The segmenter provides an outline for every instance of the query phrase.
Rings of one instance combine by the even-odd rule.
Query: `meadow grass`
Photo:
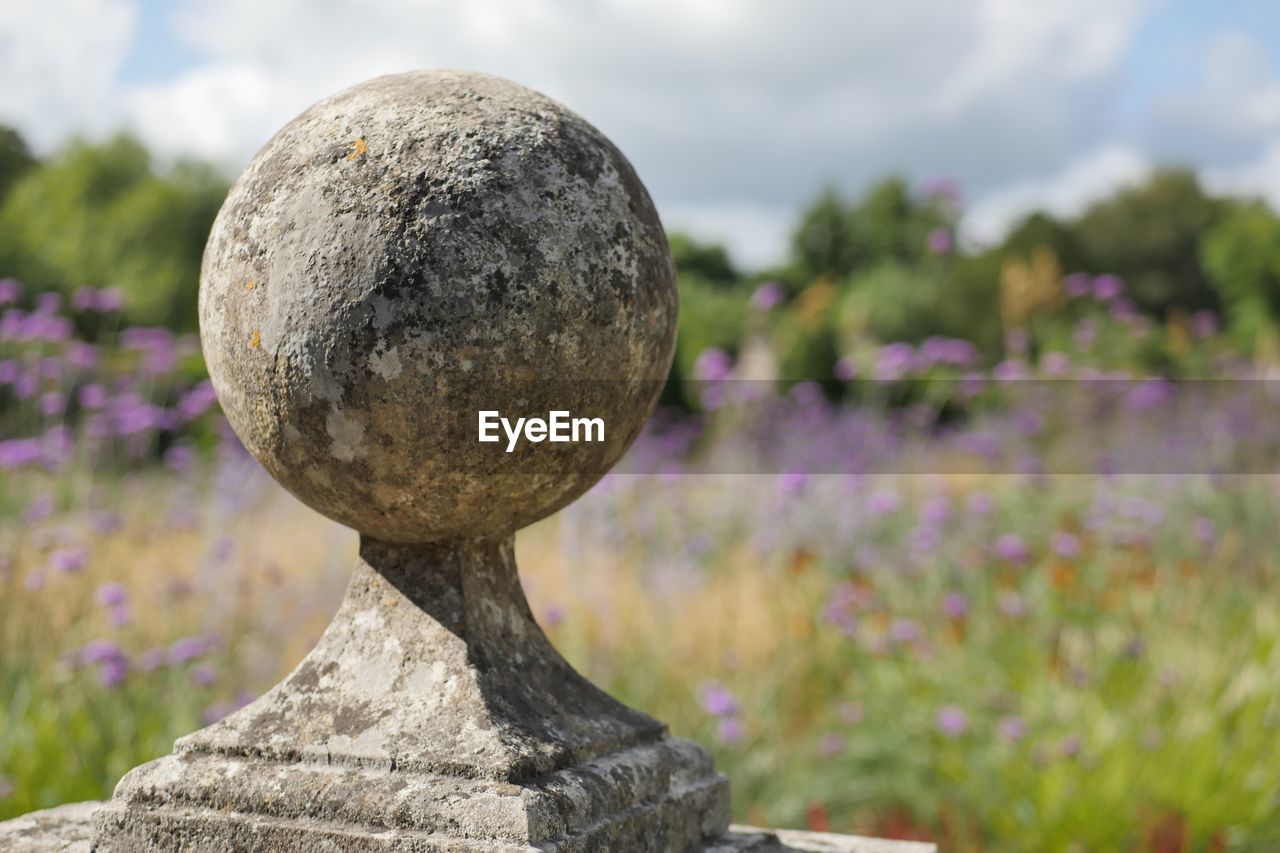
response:
[[[811,477],[799,488],[776,477],[657,477],[620,475],[561,515],[520,534],[517,551],[531,605],[553,640],[577,667],[618,697],[669,722],[674,732],[709,745],[733,781],[735,815],[750,822],[939,839],[949,850],[1266,849],[1280,842],[1275,765],[1280,758],[1280,596],[1274,590],[1273,479],[1248,477],[1211,485],[1188,478],[1108,484],[1078,477],[1050,478],[1031,487],[1021,478],[886,477],[853,485],[838,477]],[[9,789],[0,806],[5,817],[67,801],[105,797],[124,770],[170,749],[173,739],[249,700],[296,664],[332,614],[355,556],[354,535],[320,518],[246,466],[235,508],[200,500],[200,476],[138,478],[110,496],[116,520],[98,532],[85,517],[56,513],[27,527],[4,579],[0,768]],[[795,530],[788,517],[811,519],[840,510],[880,552],[850,556],[835,528]],[[1127,538],[1087,527],[1101,493],[1134,521]],[[938,526],[939,539],[911,565],[903,558],[922,522]],[[51,555],[88,540],[84,565],[60,571]],[[1025,545],[994,554],[991,544],[1015,529]],[[789,538],[761,540],[763,514]],[[1207,511],[1214,516],[1212,537],[1197,523]]]

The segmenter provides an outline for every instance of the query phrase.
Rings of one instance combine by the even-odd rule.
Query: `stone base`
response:
[[[784,830],[776,831],[733,825],[728,831],[702,847],[697,853],[864,853],[936,853],[936,846],[927,843],[892,841],[852,836]],[[87,802],[32,813],[0,824],[0,851],[7,853],[90,853],[95,821],[104,820],[100,812],[112,809],[107,803]],[[318,846],[308,849],[321,850],[341,850],[388,849],[359,846],[364,840],[350,833],[327,848]],[[136,851],[169,850],[174,847],[134,847]],[[441,849],[424,847],[417,849]]]
[[[418,853],[422,851],[680,851],[693,849],[728,825],[728,781],[714,771],[707,753],[691,742],[666,737],[577,766],[518,783],[361,767],[279,763],[215,754],[180,752],[135,769],[123,779],[111,804],[96,813],[98,851],[180,850],[201,853],[229,850],[286,853],[329,850]]]

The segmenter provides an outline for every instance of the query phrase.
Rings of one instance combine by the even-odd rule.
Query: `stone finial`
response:
[[[328,517],[383,541],[408,542],[509,534],[579,497],[621,457],[648,416],[672,361],[677,303],[673,265],[654,205],[628,161],[599,131],[563,106],[536,92],[492,76],[454,71],[419,71],[377,78],[320,101],[282,129],[265,145],[230,191],[204,253],[200,295],[201,336],[210,374],[226,415],[246,446],[287,489]],[[520,454],[477,441],[478,410],[546,415],[548,406],[580,411],[605,423],[603,443],[573,447],[543,445]]]

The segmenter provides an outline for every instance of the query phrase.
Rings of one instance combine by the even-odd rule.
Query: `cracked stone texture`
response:
[[[699,849],[697,853],[836,853],[936,853],[936,846],[924,843],[893,841],[852,836],[787,830],[774,831],[744,826],[731,826],[728,831]],[[67,805],[29,814],[0,824],[0,851],[7,853],[90,853],[94,813],[107,804],[94,802]],[[317,846],[316,850],[354,849]],[[354,848],[381,850],[391,849],[385,845],[381,847]]]
[[[200,325],[206,362],[224,412],[247,447],[287,489],[324,514],[369,535],[392,541],[428,541],[460,536],[502,536],[556,511],[586,491],[630,446],[655,403],[673,356],[677,302],[673,263],[652,201],[625,157],[593,126],[550,98],[497,77],[454,71],[416,71],[373,79],[318,102],[274,135],[234,185],[212,229],[201,274]],[[535,444],[514,455],[476,440],[478,409],[494,409],[511,416],[544,416],[551,406],[606,421],[603,444]]]
[[[312,850],[325,848],[361,850],[686,850],[725,831],[729,818],[728,784],[701,746],[669,736],[661,723],[612,699],[573,670],[554,649],[531,614],[516,572],[513,537],[407,545],[364,538],[360,558],[341,608],[314,649],[285,680],[242,710],[177,742],[173,754],[130,771],[118,784],[111,807],[98,813],[99,851],[170,849]]]

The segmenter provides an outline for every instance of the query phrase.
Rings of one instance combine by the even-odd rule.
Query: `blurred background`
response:
[[[520,534],[517,551],[534,613],[571,661],[605,688],[716,750],[741,822],[936,840],[947,850],[1280,850],[1280,456],[1280,164],[1280,18],[1270,2],[905,0],[893,4],[693,0],[616,3],[60,0],[9,6],[0,17],[0,532],[0,817],[108,794],[121,773],[268,688],[303,656],[333,614],[355,557],[355,537],[286,496],[243,450],[220,416],[199,355],[195,310],[200,252],[228,185],[272,132],[316,99],[373,75],[416,67],[463,67],[507,76],[559,99],[597,124],[633,161],[669,228],[682,299],[677,360],[656,419],[618,471],[557,517]]]

